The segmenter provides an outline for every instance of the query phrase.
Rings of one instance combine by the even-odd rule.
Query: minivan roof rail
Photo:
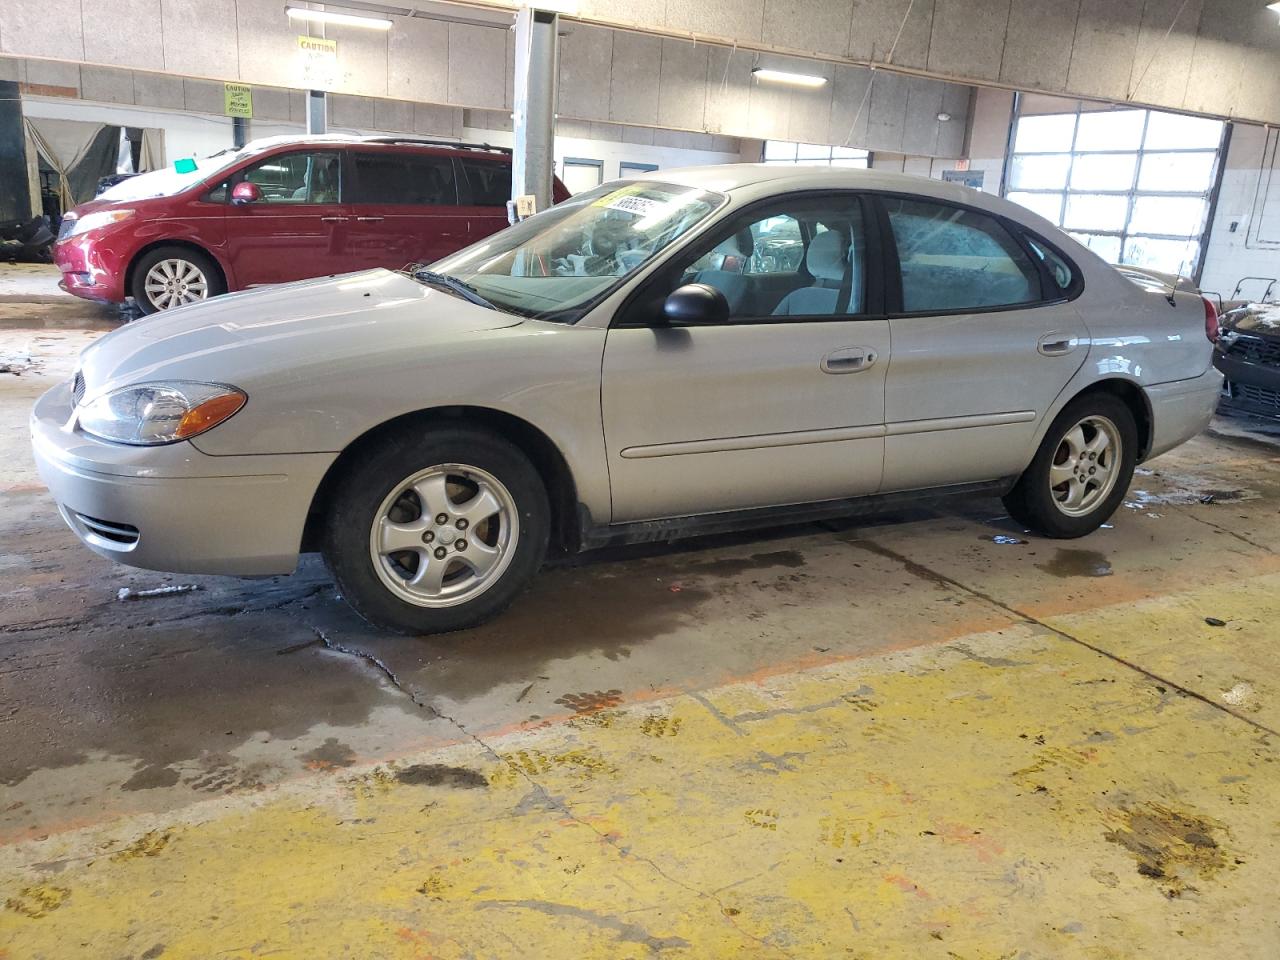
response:
[[[361,142],[369,143],[425,145],[444,147],[452,149],[484,151],[509,155],[513,152],[510,148],[495,146],[485,143],[475,143],[408,136],[373,136],[362,138]]]

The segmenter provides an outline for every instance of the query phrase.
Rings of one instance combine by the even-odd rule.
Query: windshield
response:
[[[96,199],[108,201],[129,201],[176,195],[250,155],[248,150],[224,150],[209,157],[193,160],[197,167],[189,172],[179,172],[171,166],[134,176],[111,187],[99,195]]]
[[[432,265],[432,271],[459,279],[498,308],[532,318],[573,323],[609,291],[712,212],[724,199],[722,195],[691,187],[647,181],[614,182],[579,195]]]

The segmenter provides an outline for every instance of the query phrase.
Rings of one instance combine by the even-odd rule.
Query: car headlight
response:
[[[234,415],[246,402],[247,396],[236,388],[220,384],[179,381],[167,381],[139,384],[120,388],[95,399],[80,408],[78,418],[80,428],[87,433],[105,440],[137,445],[156,445],[176,442],[194,437],[211,429]]]
[[[90,230],[101,228],[131,218],[136,212],[132,209],[111,209],[92,212],[76,218],[70,232],[65,236],[70,237],[84,233]]]

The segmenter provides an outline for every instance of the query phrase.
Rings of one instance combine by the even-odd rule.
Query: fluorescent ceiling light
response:
[[[1267,9],[1268,9],[1280,15],[1280,2],[1276,2],[1267,5]]]
[[[820,76],[802,74],[764,68],[753,68],[752,73],[758,79],[809,87],[818,87],[823,85],[827,82],[827,78]]]
[[[286,5],[287,15],[292,19],[314,22],[336,24],[382,30],[388,30],[392,25],[392,21],[386,18],[335,12],[313,10],[292,5]]]

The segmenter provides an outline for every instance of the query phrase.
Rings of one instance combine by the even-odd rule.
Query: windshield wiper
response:
[[[480,294],[474,287],[467,283],[449,275],[425,269],[412,269],[410,275],[415,279],[423,283],[442,287],[475,304],[489,309],[498,310],[496,306]]]

